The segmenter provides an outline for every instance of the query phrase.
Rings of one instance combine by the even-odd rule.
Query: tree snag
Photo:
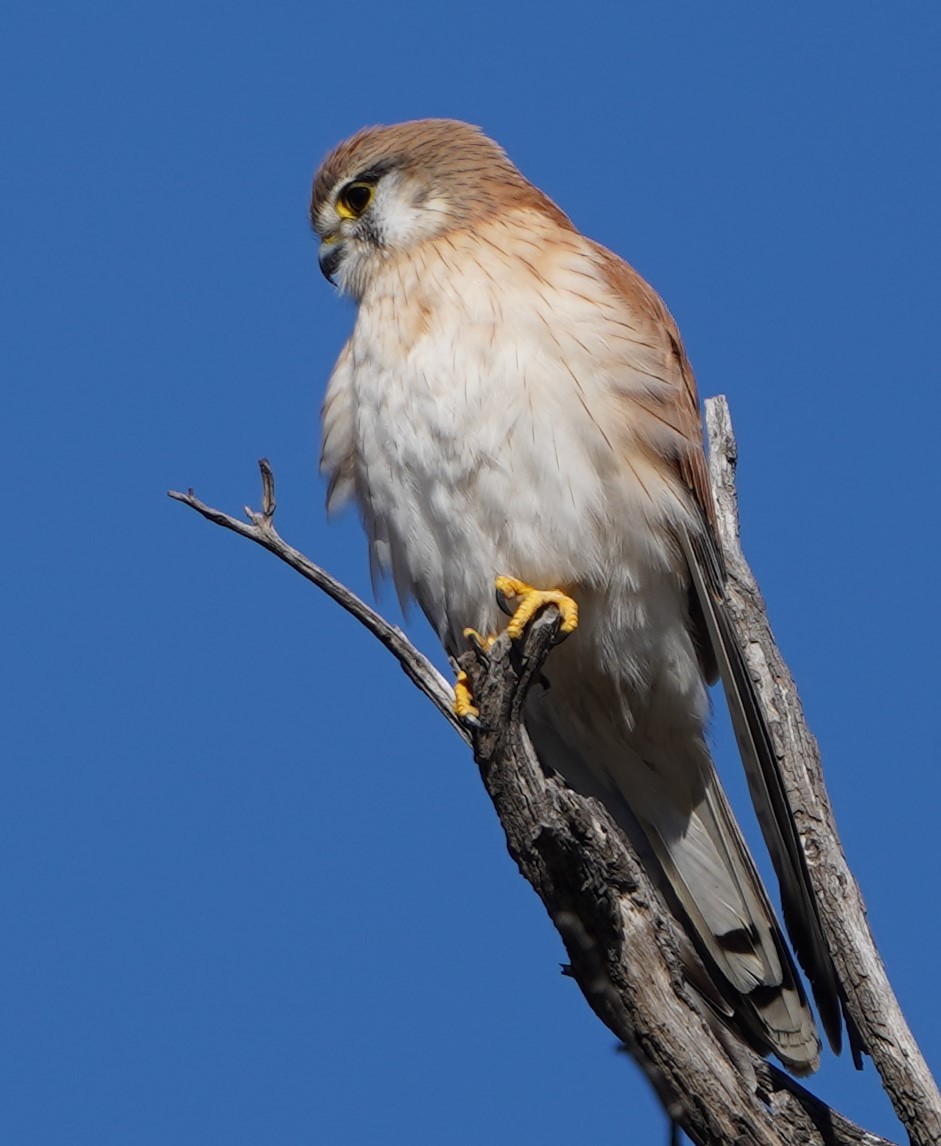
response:
[[[265,547],[340,604],[387,647],[410,678],[468,743],[505,832],[509,852],[546,907],[569,954],[568,974],[576,980],[589,1005],[643,1069],[671,1122],[701,1146],[793,1146],[892,1146],[847,1120],[740,1042],[722,1023],[710,1002],[707,973],[631,846],[599,802],[575,792],[539,765],[521,721],[522,705],[558,635],[559,611],[550,605],[514,646],[504,634],[486,652],[472,647],[459,659],[472,684],[480,722],[472,729],[454,717],[452,686],[398,629],[280,537],[274,527],[274,482],[270,464],[262,459],[262,511],[246,510],[248,524],[202,503],[193,492],[168,494],[212,521]],[[804,720],[794,682],[773,639],[759,590],[739,546],[735,473],[736,449],[727,403],[722,397],[706,401],[710,472],[717,509],[721,543],[729,572],[728,601],[775,740],[791,809],[802,840],[828,943],[846,993],[848,1007],[914,1146],[941,1145],[941,1096],[900,1010],[868,928],[862,896],[843,855],[822,776],[817,745]]]

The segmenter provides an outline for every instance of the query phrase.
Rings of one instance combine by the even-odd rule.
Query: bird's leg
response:
[[[458,670],[454,688],[454,710],[458,718],[472,722],[476,720],[479,715],[479,709],[474,705],[472,691],[467,673],[462,670]],[[483,636],[476,630],[470,627],[463,630],[464,637],[470,642],[474,644],[479,652],[485,656],[496,639],[496,635]]]
[[[560,590],[540,590],[520,580],[501,575],[495,582],[499,604],[504,610],[511,613],[511,618],[506,630],[511,640],[518,640],[523,634],[528,624],[540,610],[550,604],[555,604],[561,613],[560,639],[574,631],[578,624],[578,608],[576,602]],[[472,690],[466,671],[458,670],[454,688],[454,712],[460,719],[475,722],[479,716],[479,710],[473,702]],[[496,634],[484,636],[471,627],[463,629],[463,636],[474,644],[481,653],[486,654],[497,638]]]
[[[459,719],[474,722],[479,716],[479,709],[474,705],[472,692],[467,673],[463,670],[458,670],[454,688],[454,712]]]
[[[475,646],[479,652],[486,654],[497,639],[497,634],[492,634],[488,636],[482,636],[475,628],[468,627],[463,630],[463,636]]]
[[[498,600],[502,608],[505,601],[508,611],[512,610],[512,615],[506,631],[512,640],[518,640],[523,634],[527,625],[540,610],[551,603],[559,608],[562,620],[559,631],[562,636],[567,636],[578,627],[578,606],[574,600],[558,589],[541,590],[515,578],[500,575],[495,582]],[[519,602],[514,608],[512,603],[518,598]]]

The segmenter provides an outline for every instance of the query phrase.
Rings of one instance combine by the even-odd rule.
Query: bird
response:
[[[329,513],[354,502],[364,523],[373,577],[390,576],[402,601],[417,601],[449,655],[457,657],[473,635],[498,633],[509,606],[511,638],[549,601],[559,604],[567,639],[554,649],[543,670],[548,687],[528,698],[524,720],[539,760],[582,794],[598,798],[643,855],[719,988],[727,1019],[752,1047],[802,1076],[818,1068],[821,1045],[808,999],[767,893],[717,775],[708,744],[709,687],[721,676],[757,813],[779,882],[785,923],[812,988],[823,1028],[838,1052],[845,1018],[844,997],[824,939],[800,841],[786,805],[772,742],[729,617],[695,379],[677,325],[658,294],[626,261],[581,233],[559,206],[522,175],[503,149],[478,128],[455,120],[428,119],[362,129],[328,153],[314,176],[310,208],[322,272],[357,307],[354,326],[329,378],[322,409],[322,467]],[[457,679],[456,708],[469,721],[476,713],[465,679]]]

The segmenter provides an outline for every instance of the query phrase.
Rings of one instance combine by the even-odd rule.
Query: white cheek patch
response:
[[[390,173],[378,183],[375,199],[370,209],[376,229],[384,245],[392,247],[404,247],[440,232],[449,215],[446,201],[439,197],[416,204],[412,191],[397,173]]]
[[[337,219],[336,207],[331,203],[325,204],[318,215],[318,231],[335,235],[342,244],[342,256],[333,274],[333,280],[341,292],[360,299],[377,267],[386,257],[406,251],[422,241],[440,234],[453,223],[453,213],[447,199],[442,196],[426,199],[419,198],[413,183],[398,172],[390,172],[377,183],[374,199],[360,219]]]

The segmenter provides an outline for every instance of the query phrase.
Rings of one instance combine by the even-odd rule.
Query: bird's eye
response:
[[[374,187],[368,183],[355,181],[346,185],[341,191],[337,200],[337,210],[342,217],[356,219],[362,215],[372,200],[374,193]]]

